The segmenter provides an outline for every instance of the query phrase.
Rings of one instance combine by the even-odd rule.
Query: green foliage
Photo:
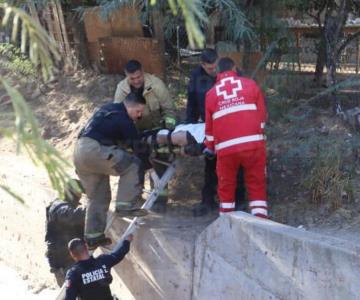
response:
[[[7,193],[20,202],[24,204],[24,200],[10,188],[4,184],[0,182],[0,189],[4,190]]]
[[[3,69],[8,70],[18,75],[28,76],[35,77],[36,75],[36,71],[33,65],[29,59],[25,55],[21,53],[20,49],[11,44],[0,44],[0,54],[4,59],[0,60],[0,67]]]
[[[271,120],[271,122],[284,122],[288,121],[288,117],[289,111],[297,104],[292,99],[279,95],[274,95],[276,96],[267,97],[267,107],[269,116],[269,120]]]
[[[34,163],[43,165],[47,170],[52,186],[63,196],[65,183],[70,179],[65,170],[70,164],[63,159],[59,153],[41,137],[39,126],[31,110],[21,94],[8,83],[4,78],[0,77],[0,83],[5,89],[11,99],[15,116],[15,123],[13,127],[0,127],[0,132],[3,136],[16,140],[18,153],[22,147],[28,153]],[[54,66],[53,62],[61,59],[55,43],[47,34],[44,29],[22,10],[14,7],[11,7],[6,4],[0,4],[0,12],[3,12],[2,26],[12,25],[12,40],[16,41],[19,29],[21,32],[21,52],[23,53],[29,48],[29,59],[36,69],[40,71],[42,76],[45,81],[49,79],[53,74]],[[16,196],[11,189],[3,184],[0,184],[0,187],[14,196]],[[1,117],[6,115],[2,112],[0,112]]]
[[[201,31],[200,26],[201,22],[207,23],[207,16],[203,7],[203,4],[201,0],[168,0],[164,3],[166,3],[173,16],[182,15],[184,20],[185,26],[188,34],[188,38],[190,45],[202,47],[204,44],[204,37]],[[134,5],[136,1],[130,0],[114,0],[110,1],[106,0],[100,0],[98,2],[100,6],[103,17],[107,17],[115,10],[123,6],[128,5]],[[163,5],[162,1],[151,0],[149,1],[138,1],[137,4],[144,9],[148,10],[152,8],[157,9],[161,8],[158,4],[158,2]]]
[[[245,9],[242,5],[242,1],[230,0],[205,0],[203,3],[204,7],[209,11],[217,10],[221,12],[222,16],[225,21],[224,25],[228,39],[236,42],[245,39],[251,40],[255,39],[256,35],[252,25],[245,13]]]
[[[8,94],[11,98],[16,118],[15,123],[15,128],[7,128],[9,129],[0,128],[0,132],[6,137],[15,139],[17,144],[17,153],[19,153],[22,146],[35,164],[42,164],[47,170],[52,185],[62,196],[64,189],[65,183],[70,179],[65,169],[71,165],[67,161],[63,159],[59,153],[41,137],[39,126],[37,121],[22,95],[17,90],[10,86],[4,78],[0,77],[0,82],[6,90]]]
[[[239,2],[234,0],[152,0],[150,1],[137,1],[136,4],[140,6],[147,13],[152,9],[160,9],[171,14],[165,14],[165,20],[167,25],[164,27],[167,37],[175,32],[176,26],[180,24],[184,24],[187,32],[189,42],[191,47],[203,47],[205,40],[201,27],[207,24],[209,14],[216,10],[221,11],[223,17],[226,21],[224,24],[228,40],[238,41],[245,38],[250,39],[255,39],[255,33]],[[110,1],[104,0],[100,0],[99,3],[102,9],[102,13],[104,17],[110,16],[111,12],[125,5],[134,5],[134,1],[128,0],[116,0]]]
[[[33,63],[34,67],[40,71],[42,76],[45,81],[53,76],[54,66],[54,61],[59,61],[61,58],[55,43],[41,26],[30,17],[24,10],[4,4],[0,4],[0,13],[1,11],[5,14],[2,19],[2,26],[4,27],[8,25],[12,25],[12,31],[11,38],[14,43],[17,39],[19,31],[21,34],[21,42],[20,49],[23,54],[29,49],[29,60]]]

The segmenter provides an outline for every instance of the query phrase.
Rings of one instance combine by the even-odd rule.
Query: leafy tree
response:
[[[328,87],[333,87],[336,83],[336,68],[339,57],[347,45],[356,38],[360,36],[360,30],[356,33],[348,35],[346,39],[343,39],[344,28],[350,13],[357,15],[360,15],[360,2],[356,0],[283,0],[287,8],[295,10],[314,19],[319,26],[320,34],[320,40],[318,46],[318,51],[315,76],[315,81],[320,83],[323,72],[324,64],[327,68],[326,82]],[[332,101],[334,109],[337,113],[341,113],[341,106],[334,92],[332,92],[330,97]]]

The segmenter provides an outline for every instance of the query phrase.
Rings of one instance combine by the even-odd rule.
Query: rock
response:
[[[30,97],[31,99],[35,99],[39,98],[42,94],[42,93],[39,88],[36,88],[33,93],[32,93]]]
[[[45,127],[42,132],[42,137],[45,139],[49,139],[53,136],[52,129],[49,127]]]
[[[66,112],[66,116],[69,118],[70,122],[74,123],[78,122],[79,119],[79,115],[77,110],[69,110]]]

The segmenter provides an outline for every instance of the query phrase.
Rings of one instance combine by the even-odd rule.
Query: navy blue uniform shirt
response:
[[[119,243],[111,253],[101,255],[96,258],[92,256],[88,259],[77,262],[67,273],[65,282],[66,292],[65,300],[76,300],[77,296],[81,300],[113,300],[109,286],[112,281],[112,277],[110,272],[112,267],[121,261],[129,251],[130,247],[130,242],[126,240],[122,243]]]
[[[139,136],[138,132],[133,121],[129,116],[125,107],[124,103],[110,103],[104,105],[95,113],[81,132],[79,137],[88,137],[93,139],[106,146],[115,145],[120,141],[122,142],[129,143],[129,147],[134,140],[138,140]]]
[[[199,66],[193,70],[191,74],[190,81],[188,85],[188,97],[186,113],[186,123],[196,123],[200,120],[201,122],[205,122],[205,97],[208,90],[215,84],[216,78],[207,74],[205,70],[200,66]]]

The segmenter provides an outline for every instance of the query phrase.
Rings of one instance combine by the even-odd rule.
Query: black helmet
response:
[[[64,200],[71,203],[78,204],[79,200],[81,199],[81,195],[84,193],[84,189],[79,179],[70,179],[65,185],[64,196]]]

